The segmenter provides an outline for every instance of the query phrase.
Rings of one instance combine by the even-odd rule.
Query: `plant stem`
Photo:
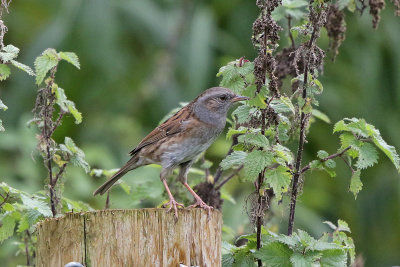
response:
[[[216,186],[215,189],[218,190],[227,182],[235,176],[243,169],[244,165],[241,165],[240,167],[235,170],[232,174],[222,180],[219,185]]]
[[[301,112],[300,127],[300,134],[298,147],[295,168],[295,172],[293,175],[292,191],[291,193],[290,210],[288,228],[288,235],[291,235],[293,231],[294,219],[296,203],[297,199],[299,178],[301,174],[300,167],[301,169],[302,156],[304,148],[305,138],[305,131],[307,127],[308,121],[308,115],[303,111]],[[317,25],[313,25],[313,29],[311,37],[307,45],[308,51],[309,51],[307,60],[305,64],[304,71],[304,76],[302,92],[302,98],[306,99],[307,95],[308,75],[309,69],[309,65],[312,47],[316,38],[316,34],[318,29]],[[319,21],[322,13],[321,11],[318,16],[317,21]]]
[[[29,247],[28,237],[30,237],[29,231],[27,229],[25,232],[26,235],[24,237],[25,252],[26,254],[26,265],[29,266],[30,266],[30,262]]]

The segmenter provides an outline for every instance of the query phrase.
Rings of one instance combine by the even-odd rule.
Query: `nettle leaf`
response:
[[[55,49],[49,48],[48,47],[41,55],[36,58],[34,63],[36,75],[36,84],[39,85],[41,84],[46,76],[47,72],[49,71],[57,65],[60,59],[58,54]]]
[[[232,266],[233,267],[249,267],[254,266],[254,259],[250,253],[242,250],[234,254],[234,262]]]
[[[279,114],[278,134],[278,137],[281,142],[287,142],[289,139],[288,133],[291,127],[291,125],[289,119],[281,114]]]
[[[272,163],[273,156],[271,152],[258,150],[257,150],[250,152],[247,156],[245,160],[244,168],[246,176],[246,179],[252,181],[256,179],[259,173],[260,173],[268,166]]]
[[[244,89],[246,85],[245,80],[246,76],[253,71],[254,66],[252,62],[246,62],[239,68],[239,60],[234,61],[230,62],[225,66],[221,67],[219,72],[216,77],[223,76],[221,81],[220,86],[222,86],[230,89],[237,94],[241,94]]]
[[[281,145],[282,144],[278,144],[274,146],[272,148],[275,155],[275,160],[281,165],[285,166],[288,164],[294,163],[293,162],[294,158],[292,153],[289,148],[286,147]]]
[[[222,256],[222,267],[232,267],[234,262],[234,258],[232,254],[225,254],[223,255]]]
[[[227,133],[226,136],[227,139],[231,139],[233,135],[242,134],[246,133],[248,129],[245,127],[242,126],[237,129],[231,127],[231,129],[230,127]]]
[[[78,56],[75,53],[71,52],[59,52],[59,57],[64,60],[70,63],[76,67],[76,68],[80,69],[80,65]]]
[[[29,196],[25,194],[21,194],[21,200],[25,206],[29,208],[38,212],[45,217],[51,217],[52,215],[51,209],[50,209],[49,205],[45,201],[41,199],[36,196]]]
[[[400,158],[395,149],[395,147],[391,146],[386,143],[381,136],[380,131],[370,124],[366,123],[364,119],[360,119],[354,118],[350,119],[346,118],[335,124],[334,128],[334,132],[344,131],[349,132],[367,139],[370,138],[373,142],[380,150],[386,154],[395,166],[400,173]],[[360,162],[360,166],[364,167],[373,165],[376,161],[376,155],[368,145],[365,149],[362,161],[368,161],[366,162]],[[352,140],[346,135],[346,141],[350,141],[355,142]],[[361,145],[358,146],[361,147]]]
[[[233,167],[237,167],[245,163],[245,160],[247,156],[247,153],[243,151],[234,151],[230,154],[227,157],[221,161],[220,165],[223,170],[225,170],[229,169]]]
[[[265,174],[266,180],[266,181],[273,189],[278,201],[282,199],[282,193],[283,193],[287,192],[291,181],[291,175],[288,168],[283,166],[278,166],[277,168],[270,170],[268,169]]]
[[[376,163],[377,163],[378,157],[377,151],[373,145],[369,143],[364,142],[360,142],[359,146],[354,147],[354,149],[358,151],[358,160],[355,166],[359,169],[365,169],[372,166]]]
[[[8,45],[4,47],[0,51],[0,59],[5,63],[6,63],[15,58],[18,56],[20,49],[12,45]]]
[[[355,197],[356,199],[358,194],[361,191],[363,184],[361,181],[360,177],[361,173],[361,170],[358,169],[353,173],[351,177],[349,191],[353,193]]]
[[[64,89],[61,88],[54,84],[53,88],[56,98],[56,102],[63,111],[66,112],[70,113],[75,119],[75,123],[78,124],[82,122],[82,114],[76,109],[75,104],[75,103],[67,99]]]
[[[322,256],[320,260],[320,263],[321,267],[343,267],[347,266],[347,253],[342,250],[338,249],[336,250],[326,250],[322,252]]]
[[[318,158],[323,159],[329,156],[329,155],[326,151],[322,150],[318,151],[317,154]]]
[[[31,76],[35,76],[35,74],[33,70],[28,66],[19,62],[14,60],[10,60],[10,62],[12,65],[25,72],[29,75]]]
[[[241,124],[249,121],[251,117],[251,114],[254,114],[257,110],[258,109],[245,105],[241,105],[233,111],[232,116],[237,118],[237,123]]]
[[[323,121],[329,124],[331,123],[331,121],[328,116],[324,113],[316,109],[313,109],[311,113],[314,117]]]
[[[273,242],[266,244],[257,251],[254,254],[255,257],[262,260],[264,262],[268,263],[268,266],[273,267],[284,267],[291,266],[291,262],[290,259],[293,253],[293,251],[285,244],[278,242]]]
[[[2,242],[13,235],[15,226],[16,223],[14,217],[10,214],[12,213],[6,213],[1,216],[0,239],[0,243]]]
[[[6,80],[9,76],[11,72],[9,67],[5,64],[0,64],[0,81]]]
[[[319,258],[321,254],[317,252],[309,251],[308,250],[305,254],[297,252],[293,253],[293,254],[290,258],[290,260],[292,264],[293,267],[308,267],[312,266],[315,261]]]
[[[286,96],[282,96],[278,99],[273,99],[270,104],[270,107],[277,113],[285,113],[290,112],[293,114],[295,113],[295,109],[292,103],[288,97]]]
[[[73,140],[69,137],[65,137],[65,139],[64,144],[60,144],[60,148],[62,151],[67,153],[70,157],[70,159],[71,163],[75,165],[75,166],[82,167],[85,171],[87,174],[90,170],[90,165],[86,162],[84,153],[80,148],[76,146]]]
[[[245,134],[238,137],[238,142],[244,144],[256,146],[260,148],[268,148],[269,146],[269,142],[267,138],[263,135],[260,133],[248,133],[250,134]]]
[[[259,109],[263,109],[267,107],[267,105],[265,101],[268,94],[268,93],[263,86],[262,90],[258,94],[256,91],[257,89],[255,84],[253,84],[249,86],[242,91],[241,95],[245,96],[250,97],[250,100],[246,101],[247,105],[259,108]]]

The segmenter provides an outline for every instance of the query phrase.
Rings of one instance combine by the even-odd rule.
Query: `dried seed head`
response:
[[[325,26],[327,30],[328,35],[330,38],[330,48],[333,52],[333,58],[335,58],[336,57],[338,53],[338,49],[345,38],[346,26],[345,19],[345,15],[343,11],[339,10],[339,8],[335,5],[331,5],[329,8],[327,15],[327,22]]]
[[[380,13],[383,8],[384,10],[385,5],[385,1],[383,0],[369,0],[370,12],[370,13],[373,17],[372,24],[373,24],[373,28],[375,29],[377,28],[381,17],[380,18]]]

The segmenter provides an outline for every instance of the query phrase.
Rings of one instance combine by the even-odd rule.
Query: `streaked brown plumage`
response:
[[[208,148],[222,131],[225,125],[227,113],[230,106],[235,102],[248,99],[249,98],[236,95],[228,89],[220,87],[215,87],[207,90],[160,125],[147,135],[130,154],[132,157],[127,163],[104,184],[95,191],[93,195],[100,194],[104,194],[115,182],[129,171],[138,167],[154,163],[162,165],[160,177],[166,189],[170,199],[168,203],[175,211],[175,215],[177,218],[177,206],[184,206],[176,202],[171,193],[165,180],[177,166],[181,169],[178,178],[196,199],[196,203],[190,207],[201,206],[209,211],[213,208],[205,204],[195,192],[191,189],[187,183],[187,174],[189,169],[196,157]]]

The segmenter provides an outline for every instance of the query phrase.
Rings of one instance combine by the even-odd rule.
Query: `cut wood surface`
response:
[[[127,266],[138,267],[142,266],[179,267],[181,263],[187,266],[216,267],[221,266],[221,238],[222,216],[219,211],[212,211],[209,220],[206,211],[199,209],[180,209],[177,223],[172,212],[166,212],[166,209],[140,209],[138,210],[107,210],[83,213],[71,213],[59,218],[47,219],[38,224],[37,258],[36,267],[61,267],[70,262],[79,262],[86,266]]]

